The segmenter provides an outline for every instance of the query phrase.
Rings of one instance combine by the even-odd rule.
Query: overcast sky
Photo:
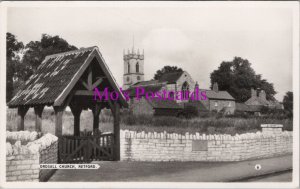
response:
[[[292,90],[292,13],[292,9],[288,7],[279,8],[270,6],[266,7],[253,6],[249,7],[230,6],[197,6],[195,2],[190,6],[175,7],[177,6],[151,7],[138,6],[81,8],[77,7],[67,8],[21,8],[9,8],[7,18],[7,31],[16,35],[17,39],[25,43],[34,40],[40,40],[42,33],[46,33],[50,35],[58,35],[79,48],[81,47],[98,46],[102,54],[119,85],[123,85],[123,49],[132,49],[132,39],[134,34],[135,47],[145,51],[145,80],[151,79],[156,71],[166,65],[178,66],[190,73],[194,80],[198,81],[200,88],[209,88],[210,82],[210,73],[218,67],[222,61],[228,61],[238,56],[249,60],[256,72],[273,84],[277,93],[276,98],[281,101],[285,93]]]

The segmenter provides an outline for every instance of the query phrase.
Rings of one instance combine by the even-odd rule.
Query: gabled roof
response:
[[[262,107],[261,105],[247,105],[243,103],[236,103],[236,111],[249,112],[260,112]]]
[[[216,99],[231,100],[236,100],[226,91],[220,91],[216,92],[212,90],[208,90],[200,89],[200,91],[206,91],[206,95],[208,99]]]
[[[245,103],[245,104],[250,105],[259,105],[266,106],[270,106],[274,105],[272,102],[265,99],[263,99],[259,97],[252,96],[252,97],[248,99]]]
[[[184,107],[179,104],[175,102],[177,101],[170,100],[149,100],[148,102],[151,104],[154,109],[184,109],[182,108]]]
[[[145,91],[146,92],[142,95],[139,96],[146,96],[144,95],[148,92],[152,92],[154,93],[162,89],[163,85],[151,85],[141,86],[137,85],[139,86],[134,86],[129,88],[126,90],[129,94],[130,97],[135,97],[136,95],[136,91],[138,87],[144,89]]]
[[[97,47],[90,47],[77,50],[46,56],[44,60],[34,73],[25,83],[24,87],[20,90],[17,93],[8,104],[9,107],[15,107],[25,105],[31,106],[43,104],[48,105],[60,106],[64,101],[82,75],[94,58],[96,58],[101,68],[109,82],[110,86],[116,91],[118,91],[121,97],[120,99],[121,105],[127,107],[127,103],[117,84]]]
[[[161,78],[160,77],[159,82],[175,83],[181,76],[184,72],[183,71],[181,72],[177,72],[167,73],[163,74]]]
[[[150,80],[146,81],[141,81],[134,84],[131,86],[144,86],[151,85],[155,85],[159,84],[159,81],[157,80]]]

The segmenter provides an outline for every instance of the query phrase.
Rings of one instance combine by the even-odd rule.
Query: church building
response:
[[[159,80],[144,80],[144,52],[140,54],[139,50],[135,51],[133,47],[131,53],[128,49],[128,52],[123,54],[124,65],[123,84],[123,89],[128,91],[130,98],[129,105],[130,111],[134,114],[147,114],[154,115],[177,116],[183,110],[185,105],[192,104],[197,106],[198,111],[210,111],[215,110],[219,111],[225,108],[229,110],[229,113],[233,113],[235,106],[235,100],[227,91],[209,90],[203,90],[199,89],[198,84],[194,80],[189,73],[185,71],[168,73],[164,74]],[[145,96],[147,92],[158,93],[164,91],[169,91],[182,92],[183,98],[179,99],[174,97],[174,100],[148,100]],[[189,97],[187,91],[194,92],[196,87],[201,91],[205,91],[207,99],[192,102]],[[141,99],[136,99],[137,88],[143,88],[144,92]]]

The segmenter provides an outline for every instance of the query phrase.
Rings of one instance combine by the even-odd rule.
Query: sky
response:
[[[210,88],[210,73],[217,69],[222,61],[230,61],[236,56],[249,60],[257,74],[261,74],[263,78],[274,84],[274,88],[278,93],[275,97],[281,102],[285,93],[292,90],[293,34],[293,14],[291,6],[226,6],[222,3],[211,6],[204,6],[199,2],[192,2],[179,6],[169,4],[151,6],[145,2],[138,4],[128,4],[124,6],[118,6],[114,4],[110,6],[84,7],[11,7],[7,9],[7,31],[16,35],[18,40],[25,44],[31,41],[40,40],[43,33],[51,35],[58,35],[77,47],[83,47],[98,46],[107,64],[120,86],[123,84],[123,50],[132,49],[134,36],[134,49],[144,50],[145,55],[144,66],[145,80],[152,79],[155,72],[166,65],[177,66],[188,72],[199,84],[200,88]]]

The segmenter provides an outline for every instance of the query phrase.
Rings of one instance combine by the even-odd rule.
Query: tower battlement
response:
[[[129,49],[126,54],[124,49],[123,54],[124,67],[123,80],[123,89],[127,89],[132,85],[138,82],[143,81],[144,81],[144,50],[141,54],[139,51],[139,48],[136,52],[133,47],[131,52]]]

